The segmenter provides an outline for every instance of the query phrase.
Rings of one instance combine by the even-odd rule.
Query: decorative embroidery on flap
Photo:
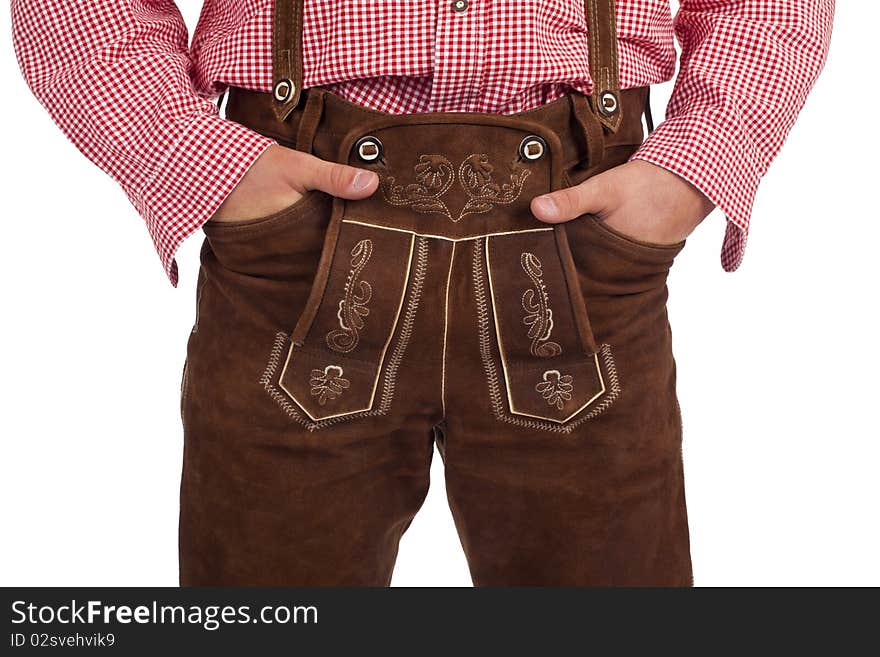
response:
[[[359,279],[361,273],[372,255],[373,247],[372,239],[365,239],[358,242],[351,251],[351,268],[344,289],[344,297],[340,300],[337,315],[340,328],[327,333],[326,340],[329,347],[338,352],[343,353],[351,352],[357,345],[359,340],[359,332],[364,326],[363,318],[369,315],[369,310],[367,306],[372,296],[372,286],[368,281]]]
[[[558,410],[562,410],[566,402],[571,400],[573,388],[573,375],[562,375],[559,370],[548,370],[543,373],[543,379],[535,387],[536,391],[546,400],[549,406],[555,406]]]
[[[525,168],[515,169],[511,172],[509,181],[500,185],[494,181],[493,176],[494,167],[488,162],[488,154],[471,154],[462,163],[459,169],[460,184],[469,197],[467,202],[459,215],[458,220],[469,214],[475,214],[489,212],[495,205],[508,205],[517,199],[521,193],[524,181],[531,172]]]
[[[289,335],[286,331],[277,333],[264,371],[258,382],[270,397],[286,415],[310,432],[315,431],[358,418],[381,416],[387,415],[392,405],[399,382],[398,377],[399,371],[414,331],[414,327],[422,297],[428,266],[429,242],[427,238],[421,237],[416,240],[416,257],[406,303],[397,338],[386,365],[382,379],[382,390],[378,405],[370,410],[350,414],[336,415],[320,420],[313,420],[303,413],[302,408],[291,396],[278,386],[278,372],[289,347]],[[310,375],[310,384],[321,386],[326,384],[319,379],[324,377],[324,370],[314,370]],[[337,379],[336,386],[343,386]]]
[[[562,353],[562,347],[556,341],[549,341],[554,326],[553,319],[553,314],[549,304],[549,297],[542,277],[543,273],[541,260],[529,252],[521,253],[521,266],[532,282],[533,287],[525,290],[522,296],[522,306],[526,314],[522,321],[528,328],[527,336],[532,340],[530,351],[533,355],[544,358],[557,356]]]
[[[446,193],[453,183],[455,176],[453,165],[447,158],[441,155],[432,155],[422,154],[414,168],[416,182],[408,185],[395,185],[396,180],[394,176],[388,176],[382,179],[382,190],[386,200],[393,205],[409,207],[418,213],[439,213],[454,221],[447,206],[440,198]]]
[[[531,172],[524,168],[513,169],[508,182],[499,184],[493,179],[494,168],[486,154],[470,154],[460,165],[458,171],[460,185],[469,198],[455,218],[441,197],[447,193],[455,179],[455,170],[446,156],[422,154],[414,168],[415,183],[404,185],[397,184],[394,176],[383,177],[381,187],[385,199],[393,205],[408,207],[417,212],[431,214],[442,214],[454,222],[460,221],[464,216],[487,212],[497,205],[510,204],[518,198],[522,191],[524,181]]]
[[[498,355],[494,351],[494,336],[492,328],[492,317],[486,285],[486,269],[484,259],[485,238],[474,240],[473,247],[472,272],[477,313],[480,356],[488,385],[489,399],[494,417],[498,420],[519,427],[544,430],[555,433],[572,434],[580,425],[605,413],[620,396],[622,388],[610,345],[602,344],[598,352],[607,375],[608,389],[591,408],[585,410],[576,417],[563,424],[547,421],[541,418],[525,417],[511,413],[509,407],[509,397],[505,394],[504,378],[497,361]],[[574,397],[573,375],[563,375],[557,370],[547,370],[534,389],[554,407],[559,400],[555,396],[557,389],[564,406],[565,396]]]
[[[334,400],[350,387],[350,381],[342,377],[344,373],[343,368],[337,365],[328,365],[323,370],[317,369],[313,369],[310,374],[310,378],[311,394],[317,397],[318,403],[323,407],[328,400]]]

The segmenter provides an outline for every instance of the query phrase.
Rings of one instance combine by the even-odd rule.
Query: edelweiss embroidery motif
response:
[[[445,157],[441,155],[430,155],[422,154],[414,168],[416,182],[405,186],[395,184],[396,180],[394,176],[389,176],[382,179],[382,191],[387,201],[394,205],[411,207],[414,211],[422,213],[440,213],[452,219],[449,209],[440,197],[446,193],[453,183],[455,175],[451,162]]]
[[[343,368],[337,365],[328,365],[323,370],[317,369],[313,369],[310,374],[311,395],[317,397],[319,404],[323,407],[328,400],[333,400],[340,396],[344,390],[350,388],[350,381],[343,377]]]
[[[469,198],[455,218],[442,198],[453,184],[455,173],[452,163],[444,156],[422,154],[414,168],[416,182],[405,186],[397,184],[394,176],[388,176],[382,179],[382,190],[386,200],[393,205],[409,207],[417,212],[442,214],[455,223],[467,215],[487,212],[495,206],[512,203],[520,195],[524,181],[531,172],[527,169],[514,169],[511,173],[509,182],[499,184],[494,181],[493,175],[494,167],[489,163],[487,154],[471,154],[459,166],[458,175],[461,186]]]
[[[573,388],[573,375],[563,375],[557,370],[548,370],[543,373],[543,380],[537,384],[535,388],[547,402],[551,406],[555,406],[558,410],[562,410],[566,402],[571,400]]]
[[[351,251],[351,268],[345,285],[343,298],[339,301],[338,317],[340,328],[327,333],[326,340],[329,347],[340,353],[347,353],[351,351],[357,346],[359,339],[359,332],[364,326],[364,319],[369,313],[367,306],[372,296],[372,286],[368,281],[360,279],[360,275],[372,255],[373,247],[372,239],[365,239],[358,242]]]
[[[521,253],[521,266],[532,282],[533,287],[525,290],[522,296],[522,306],[526,314],[522,321],[528,328],[527,336],[531,339],[530,353],[539,357],[552,357],[562,354],[562,348],[556,341],[549,341],[554,325],[552,310],[549,305],[549,297],[542,278],[542,263],[535,255],[529,252]]]
[[[497,205],[504,205],[512,203],[521,193],[524,180],[531,172],[527,169],[514,169],[510,175],[510,182],[499,185],[494,182],[492,173],[495,168],[489,163],[487,154],[472,154],[466,158],[459,168],[459,180],[469,199],[459,215],[458,220],[467,215],[487,212]]]

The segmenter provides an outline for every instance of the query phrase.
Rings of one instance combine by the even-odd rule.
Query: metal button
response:
[[[282,79],[277,81],[274,87],[273,94],[276,100],[280,102],[285,102],[294,95],[295,84],[289,79]]]
[[[544,139],[535,135],[530,135],[523,139],[519,147],[520,156],[526,160],[534,161],[540,159],[546,151],[547,146]]]
[[[376,160],[381,156],[382,150],[382,144],[376,137],[370,136],[366,136],[359,139],[355,144],[355,150],[359,158],[363,161],[368,162],[372,162]]]
[[[600,95],[600,109],[604,114],[609,115],[614,114],[618,109],[618,100],[616,94],[607,90]]]
[[[467,10],[469,6],[468,0],[454,0],[451,4],[454,11],[461,13]]]

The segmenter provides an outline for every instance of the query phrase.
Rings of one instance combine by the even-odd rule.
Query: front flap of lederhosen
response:
[[[279,384],[314,421],[369,410],[374,404],[382,367],[401,312],[411,266],[415,236],[413,232],[344,219],[347,202],[336,199],[320,267],[307,307],[293,332],[291,348]],[[492,235],[485,238],[486,260],[498,345],[512,413],[563,423],[573,418],[604,393],[605,385],[563,228],[557,225],[553,230]],[[615,130],[621,119],[613,0],[584,0],[590,45],[590,62],[594,84],[593,105],[606,129]],[[278,0],[276,7],[273,61],[279,84],[276,88],[277,114],[282,121],[298,103],[302,78],[302,0]],[[353,144],[347,138],[337,157],[344,162]],[[511,174],[511,190],[521,184],[515,168]],[[553,135],[545,135],[552,145]]]

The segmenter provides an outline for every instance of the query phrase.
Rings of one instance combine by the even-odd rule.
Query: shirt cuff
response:
[[[726,112],[711,108],[698,112],[693,112],[666,120],[656,128],[631,158],[649,162],[675,173],[695,186],[723,212],[728,222],[721,254],[721,264],[725,271],[731,272],[737,269],[743,258],[754,199],[765,167],[760,165],[760,157],[743,132]]]
[[[165,158],[138,194],[129,197],[144,218],[164,269],[173,286],[178,286],[178,271],[175,254],[180,244],[203,225],[215,212],[255,161],[267,148],[277,142],[236,122],[225,119],[216,114],[208,114],[195,118],[168,151]]]

